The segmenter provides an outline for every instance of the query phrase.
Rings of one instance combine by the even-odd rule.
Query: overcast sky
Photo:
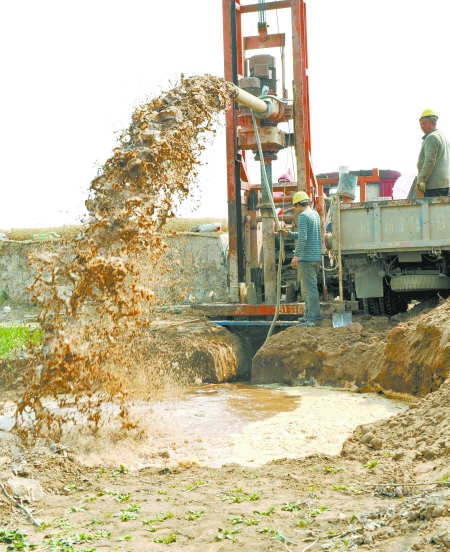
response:
[[[0,228],[56,225],[75,222],[84,212],[83,204],[90,181],[115,146],[118,131],[127,126],[134,106],[169,86],[182,73],[223,75],[222,4],[220,0],[157,0],[12,0],[1,3],[0,31],[2,91],[0,107],[2,169],[0,175]],[[413,173],[421,141],[418,119],[422,109],[433,108],[440,116],[439,128],[450,135],[450,95],[448,69],[450,3],[446,0],[311,0],[307,3],[313,162],[315,173],[337,170],[339,165],[348,165],[351,170],[378,168]],[[221,130],[214,144],[204,154],[200,185],[200,207],[195,216],[227,216],[224,134]],[[246,15],[246,34],[256,34],[257,16]],[[275,14],[268,12],[270,32],[277,32]],[[273,175],[287,167],[286,157],[282,155]],[[280,32],[286,28],[285,10],[279,10]]]

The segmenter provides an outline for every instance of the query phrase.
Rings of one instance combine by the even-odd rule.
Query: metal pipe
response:
[[[255,96],[236,86],[234,86],[234,90],[231,94],[231,96],[236,102],[245,106],[251,109],[259,114],[269,114],[271,110],[271,100],[266,101],[259,98]]]
[[[341,209],[340,200],[339,196],[335,196],[335,200],[337,205],[337,209],[338,243],[338,269],[339,289],[340,311],[343,312],[344,303],[343,292],[343,279],[342,262],[341,239]]]

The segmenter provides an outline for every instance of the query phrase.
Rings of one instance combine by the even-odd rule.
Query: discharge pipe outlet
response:
[[[270,116],[273,110],[273,104],[272,100],[268,99],[261,99],[251,94],[233,84],[233,88],[230,94],[231,98],[235,100],[238,103],[248,108],[257,113],[260,118],[265,118]]]

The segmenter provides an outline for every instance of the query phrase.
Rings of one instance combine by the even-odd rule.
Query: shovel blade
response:
[[[332,324],[334,328],[340,327],[344,327],[352,323],[352,313],[339,312],[337,313],[333,313],[332,318]]]

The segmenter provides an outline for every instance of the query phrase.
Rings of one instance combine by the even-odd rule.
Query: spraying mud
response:
[[[196,179],[199,154],[204,149],[205,133],[214,131],[215,117],[229,105],[229,86],[224,80],[209,76],[184,79],[170,91],[137,108],[133,114],[130,126],[120,137],[120,143],[90,186],[90,196],[86,203],[89,214],[88,224],[83,235],[70,242],[64,254],[49,253],[36,256],[32,259],[38,275],[31,287],[34,302],[42,307],[40,321],[44,334],[42,353],[35,353],[32,371],[18,409],[18,428],[24,436],[51,435],[58,437],[59,423],[42,404],[41,396],[68,394],[88,417],[93,430],[100,423],[100,406],[103,398],[123,400],[149,391],[139,384],[139,375],[133,369],[147,364],[142,346],[143,335],[151,321],[151,308],[157,300],[155,296],[156,281],[142,279],[143,266],[159,263],[166,246],[159,232],[166,219],[173,215],[174,206],[188,196]],[[125,426],[127,417],[122,412]]]

